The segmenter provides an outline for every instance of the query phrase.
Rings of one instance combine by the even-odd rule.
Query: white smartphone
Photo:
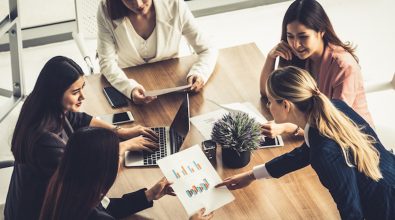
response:
[[[265,148],[276,147],[284,146],[284,143],[282,137],[279,135],[273,138],[271,138],[261,135],[260,144],[259,149]]]
[[[125,112],[118,113],[96,116],[96,118],[107,122],[114,125],[126,123],[131,122],[135,121],[134,120],[132,113],[129,111]]]

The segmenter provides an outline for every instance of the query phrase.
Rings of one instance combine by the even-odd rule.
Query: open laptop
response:
[[[189,99],[188,93],[185,93],[182,103],[170,127],[159,127],[151,128],[158,134],[159,138],[159,150],[152,153],[146,152],[137,152],[127,151],[125,154],[125,166],[128,167],[155,166],[157,166],[156,161],[171,154],[178,152],[190,128],[190,124]]]

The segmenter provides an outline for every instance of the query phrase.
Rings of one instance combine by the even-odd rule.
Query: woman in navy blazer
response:
[[[395,156],[384,148],[376,134],[366,121],[344,102],[339,100],[330,100],[318,90],[316,82],[307,71],[294,67],[285,67],[274,71],[269,77],[267,83],[268,106],[274,118],[277,123],[290,122],[305,128],[305,142],[299,147],[262,165],[256,166],[250,171],[225,179],[223,183],[218,184],[217,187],[226,186],[232,190],[247,186],[256,179],[267,178],[278,178],[286,174],[311,165],[317,174],[321,182],[329,191],[336,203],[342,219],[392,219],[395,215]]]

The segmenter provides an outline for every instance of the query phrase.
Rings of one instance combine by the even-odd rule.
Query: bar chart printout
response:
[[[193,195],[197,195],[197,194],[207,190],[209,189],[209,184],[206,178],[204,178],[203,181],[203,183],[200,183],[200,184],[196,186],[197,185],[193,185],[191,189],[187,190],[186,191],[186,192],[188,196],[188,197],[192,197]]]
[[[202,169],[201,165],[195,161],[193,161],[193,166],[186,166],[186,167],[182,165],[179,169],[180,170],[174,169],[172,169],[172,172],[177,179],[181,178],[181,173],[184,176],[186,176],[195,172],[195,170],[197,171]]]
[[[219,208],[229,203],[234,200],[234,197],[226,187],[216,188],[214,186],[222,181],[221,179],[198,145],[194,145],[194,146],[169,156],[157,161],[158,165],[165,176],[169,181],[173,182],[172,187],[174,190],[189,216],[190,216],[202,208],[206,208],[206,214]]]

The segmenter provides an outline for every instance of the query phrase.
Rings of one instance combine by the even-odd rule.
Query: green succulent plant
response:
[[[255,150],[259,145],[260,138],[261,132],[261,126],[256,120],[252,118],[247,114],[243,112],[232,112],[225,115],[215,123],[212,131],[211,136],[212,140],[219,144],[224,148],[232,148],[239,153],[242,152]]]

